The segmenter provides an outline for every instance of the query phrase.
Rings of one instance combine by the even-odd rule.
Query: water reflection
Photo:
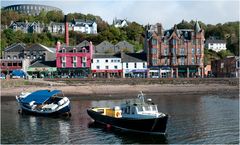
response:
[[[144,134],[132,132],[125,131],[110,127],[108,127],[105,125],[95,122],[90,122],[88,125],[89,128],[97,129],[98,132],[101,132],[105,134],[111,133],[115,135],[115,136],[121,140],[120,144],[134,144],[132,143],[143,144],[151,143],[158,144],[165,144],[167,143],[167,139],[166,136],[168,135],[156,135]]]

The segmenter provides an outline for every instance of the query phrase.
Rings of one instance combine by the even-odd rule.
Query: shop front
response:
[[[122,70],[92,70],[92,77],[97,78],[121,78],[122,76]]]
[[[146,78],[147,76],[147,69],[126,69],[125,72],[124,76],[125,74],[125,78]]]
[[[57,68],[55,67],[29,67],[27,70],[28,74],[31,76],[33,77],[31,78],[53,78],[57,76]]]
[[[202,73],[201,71],[202,70],[198,68],[200,67],[194,66],[178,66],[178,77],[182,78],[186,78],[188,77],[192,78],[196,77],[200,77]]]
[[[90,73],[91,73],[90,68],[59,68],[57,69],[58,73],[58,77],[63,78],[85,78],[89,77]]]

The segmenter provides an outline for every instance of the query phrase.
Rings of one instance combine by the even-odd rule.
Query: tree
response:
[[[219,57],[222,58],[222,59],[228,57],[226,56],[231,56],[235,55],[228,50],[222,50],[218,52]]]
[[[46,15],[47,21],[47,23],[52,22],[50,21],[57,22],[63,22],[64,20],[64,16],[62,12],[63,11],[49,11],[49,13],[48,11]]]

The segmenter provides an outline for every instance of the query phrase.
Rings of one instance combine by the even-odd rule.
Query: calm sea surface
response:
[[[112,128],[108,128],[94,124],[86,112],[86,108],[94,106],[113,106],[125,101],[123,100],[103,100],[99,101],[91,100],[72,100],[72,114],[71,118],[52,118],[21,115],[17,113],[18,106],[15,100],[2,100],[1,105],[1,144],[12,143],[19,143],[23,144],[27,143],[38,144],[42,143],[59,144],[65,143],[74,144],[126,144],[143,143],[147,144],[152,143],[184,143],[195,144],[199,143],[228,144],[239,144],[239,104],[238,95],[234,98],[221,96],[198,96],[193,97],[189,96],[151,96],[152,100],[158,105],[159,111],[170,114],[169,121],[167,127],[167,133],[165,136],[161,135],[155,135],[139,134],[121,131]]]

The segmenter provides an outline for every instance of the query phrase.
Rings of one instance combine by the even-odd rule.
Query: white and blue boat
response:
[[[63,95],[62,91],[58,90],[51,90],[53,91],[47,90],[37,90],[39,91],[31,92],[32,93],[27,92],[23,93],[23,92],[18,96],[16,96],[17,102],[19,103],[21,110],[22,113],[38,115],[49,116],[68,115],[70,115],[70,108],[71,110],[70,104],[70,100],[66,97]]]

